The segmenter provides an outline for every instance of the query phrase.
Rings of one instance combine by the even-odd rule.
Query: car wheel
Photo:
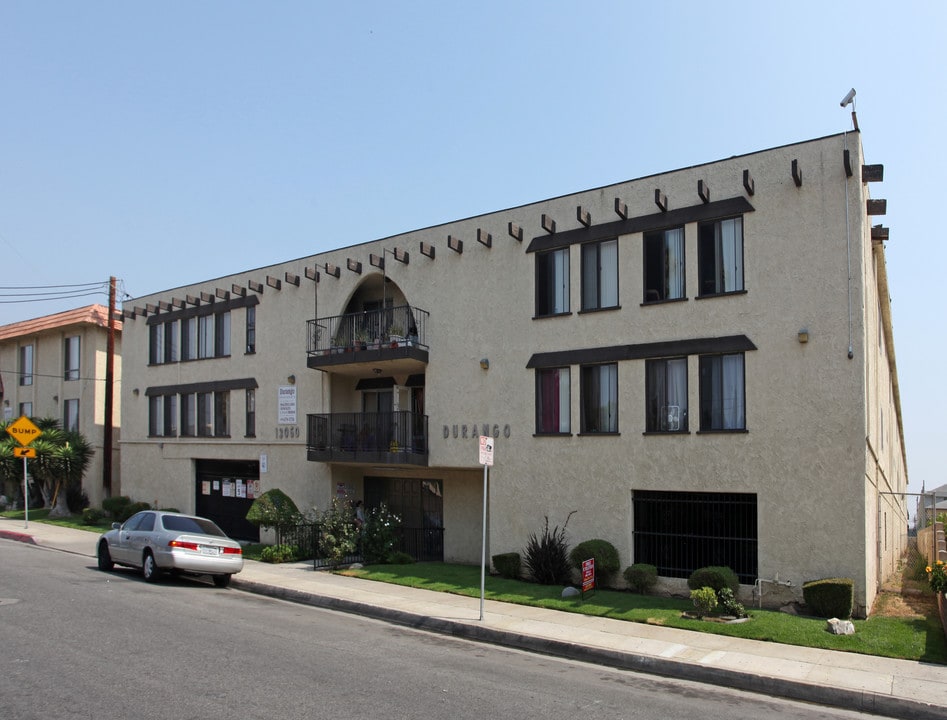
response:
[[[160,577],[160,570],[155,561],[153,554],[149,551],[145,551],[143,558],[142,569],[143,578],[148,582],[156,582]]]
[[[98,567],[101,571],[111,571],[114,567],[114,563],[111,557],[107,541],[103,540],[99,543],[97,555]]]
[[[222,575],[213,575],[212,578],[214,585],[219,588],[226,588],[230,583],[232,575],[228,574]]]

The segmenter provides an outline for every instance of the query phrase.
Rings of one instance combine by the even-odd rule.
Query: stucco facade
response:
[[[708,522],[733,527],[733,542],[713,545],[714,558],[738,557],[747,591],[762,577],[766,604],[801,597],[802,582],[823,577],[853,577],[859,613],[869,608],[882,578],[894,571],[903,548],[907,514],[902,495],[907,483],[883,244],[871,222],[869,185],[858,132],[822,138],[588,190],[157,293],[126,303],[122,460],[125,493],[162,505],[194,510],[206,501],[197,462],[239,459],[260,468],[251,493],[279,486],[302,507],[325,507],[335,494],[382,498],[420,488],[437,506],[444,561],[480,561],[482,478],[477,438],[485,433],[496,437],[496,463],[490,471],[488,553],[522,551],[530,533],[567,520],[570,542],[605,537],[618,548],[623,566],[648,561],[661,566],[665,590],[681,589],[693,563],[708,564],[700,539],[661,538],[686,506]],[[183,323],[200,314],[215,316],[228,335],[226,354],[207,346],[204,359],[153,358],[155,325],[178,337]],[[156,413],[180,414],[183,395],[219,393],[226,409],[222,436],[181,437],[180,423],[156,420]],[[379,443],[379,427],[392,436]]]
[[[0,326],[0,372],[3,421],[12,421],[24,414],[31,418],[57,418],[64,427],[71,424],[93,445],[94,455],[81,483],[92,505],[100,505],[104,496],[121,492],[119,448],[121,420],[119,399],[121,392],[121,321],[115,323],[114,347],[111,467],[108,491],[104,474],[105,457],[106,389],[108,345],[108,308],[101,305],[92,305]]]

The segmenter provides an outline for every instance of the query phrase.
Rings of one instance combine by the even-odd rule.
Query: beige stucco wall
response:
[[[267,451],[271,465],[262,487],[281,486],[301,505],[326,503],[339,481],[361,492],[361,475],[379,470],[305,462],[305,414],[360,410],[353,379],[306,369],[305,320],[343,313],[359,285],[381,272],[368,259],[396,247],[410,251],[410,263],[387,262],[391,287],[412,305],[430,312],[425,397],[430,432],[429,465],[412,476],[444,479],[445,557],[479,561],[480,497],[477,437],[485,428],[498,435],[490,493],[490,553],[521,550],[547,514],[554,525],[577,509],[568,527],[571,541],[605,537],[618,547],[624,565],[632,563],[632,491],[656,489],[755,493],[758,500],[759,576],[792,581],[796,598],[804,581],[829,576],[853,577],[860,608],[869,606],[881,572],[889,571],[898,552],[895,534],[903,504],[879,492],[905,487],[906,471],[896,420],[898,410],[884,340],[877,349],[880,304],[865,205],[868,194],[857,173],[863,161],[857,133],[778,148],[428,228],[136,299],[127,308],[293,274],[301,276],[301,286],[264,287],[257,310],[257,354],[242,355],[243,311],[232,312],[232,357],[147,368],[148,329],[142,316],[125,322],[124,485],[130,492],[175,494],[193,485],[193,470],[184,463],[157,462],[166,456],[255,458]],[[614,198],[627,202],[629,217],[654,214],[654,189],[665,192],[671,209],[699,204],[697,180],[707,182],[714,200],[745,196],[756,210],[744,215],[745,294],[697,300],[697,224],[685,226],[687,301],[643,306],[641,233],[618,238],[620,309],[580,314],[580,245],[570,247],[572,314],[534,320],[535,256],[525,250],[547,213],[560,231],[577,228],[576,205],[590,211],[594,224],[615,220]],[[746,335],[758,348],[745,354],[747,433],[698,433],[698,358],[688,358],[691,425],[689,435],[645,435],[645,360],[619,362],[619,435],[579,436],[579,367],[572,366],[572,436],[534,438],[535,378],[527,363],[534,352]],[[145,387],[225,378],[250,377],[257,379],[257,439],[166,441],[148,437]],[[278,440],[276,389],[294,374],[298,391],[299,441]],[[339,279],[323,273],[318,285],[305,278],[305,268],[341,266]],[[885,451],[875,450],[874,426],[883,405],[886,419]],[[846,183],[841,155],[847,142],[857,174]],[[242,395],[232,395],[233,427],[242,423]],[[754,176],[756,194],[748,197],[741,180],[745,168]],[[510,221],[525,228],[522,243],[507,234]],[[789,170],[798,159],[804,183],[796,188]],[[447,248],[448,234],[464,241],[463,254]],[[491,233],[491,248],[477,242],[477,229]],[[420,242],[436,247],[433,260],[419,253]],[[346,269],[349,258],[362,263],[362,275]],[[796,336],[803,328],[810,334],[805,345]]]

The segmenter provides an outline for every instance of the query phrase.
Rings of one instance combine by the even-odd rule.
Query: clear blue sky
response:
[[[103,282],[115,274],[132,297],[451,220],[658,172],[839,132],[850,127],[850,113],[838,101],[853,86],[867,162],[885,164],[885,181],[872,194],[888,199],[888,261],[911,490],[947,484],[940,455],[947,399],[944,279],[947,250],[935,209],[944,206],[947,3],[852,1],[775,3],[715,2],[254,2],[220,1],[147,3],[1,0],[0,13],[0,286]],[[0,304],[0,325],[107,298],[99,295],[68,301]]]

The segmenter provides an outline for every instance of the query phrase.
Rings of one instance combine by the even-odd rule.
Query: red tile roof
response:
[[[108,308],[100,304],[93,304],[79,308],[6,325],[0,326],[0,341],[12,338],[34,335],[50,330],[77,325],[89,324],[107,328],[108,324]],[[120,320],[116,320],[115,327],[117,332],[121,332],[122,324]]]

